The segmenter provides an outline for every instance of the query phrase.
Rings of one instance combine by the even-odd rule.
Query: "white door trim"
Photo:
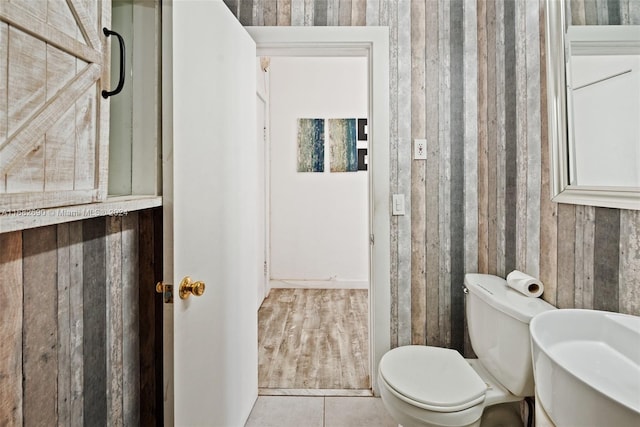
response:
[[[369,85],[369,167],[369,211],[370,233],[374,242],[370,247],[369,335],[370,348],[371,383],[374,394],[378,395],[377,376],[377,367],[382,355],[390,349],[390,239],[389,142],[389,36],[387,27],[245,27],[256,43],[258,56],[364,56],[368,58]]]

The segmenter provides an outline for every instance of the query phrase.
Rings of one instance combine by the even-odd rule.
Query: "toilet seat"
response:
[[[470,365],[457,351],[443,348],[424,346],[402,346],[394,349],[386,353],[380,361],[379,370],[380,376],[387,385],[390,392],[403,401],[423,409],[436,412],[455,412],[464,410],[484,402],[487,385]]]

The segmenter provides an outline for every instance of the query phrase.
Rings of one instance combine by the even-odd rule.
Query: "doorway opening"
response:
[[[361,395],[371,390],[369,362],[368,299],[370,262],[369,187],[367,156],[368,144],[367,117],[369,109],[367,57],[321,57],[259,57],[258,92],[258,133],[265,130],[265,198],[268,215],[264,234],[266,275],[263,295],[269,294],[258,312],[259,390],[261,394],[291,393],[291,389],[302,389],[306,392]],[[314,139],[314,147],[304,147]]]
[[[390,346],[389,336],[390,316],[390,224],[389,169],[388,158],[389,145],[388,50],[388,29],[381,27],[350,27],[336,28],[314,27],[245,27],[256,42],[258,57],[327,57],[364,58],[367,66],[366,90],[368,97],[367,114],[363,117],[368,119],[368,172],[366,189],[368,197],[365,222],[367,226],[366,244],[370,247],[366,250],[369,288],[366,296],[368,336],[368,360],[367,367],[370,383],[367,392],[376,394],[377,386],[375,372],[380,359]],[[266,278],[273,277],[270,272],[266,272]]]

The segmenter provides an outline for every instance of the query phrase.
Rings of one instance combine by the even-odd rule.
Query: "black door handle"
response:
[[[119,81],[117,86],[114,91],[109,91],[103,90],[101,93],[103,98],[107,98],[111,96],[115,95],[121,92],[123,88],[125,80],[125,43],[123,37],[115,31],[110,30],[105,27],[103,30],[103,32],[107,38],[111,35],[115,35],[118,40],[120,48],[120,66]]]

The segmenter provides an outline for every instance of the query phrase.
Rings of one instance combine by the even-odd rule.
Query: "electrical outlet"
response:
[[[414,159],[417,160],[424,160],[427,158],[426,145],[426,139],[415,139],[414,142]]]

